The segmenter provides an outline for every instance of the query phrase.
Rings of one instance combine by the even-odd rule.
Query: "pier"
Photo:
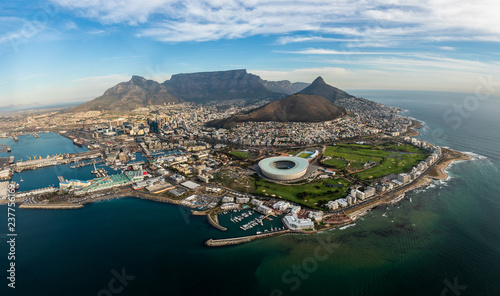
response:
[[[20,208],[29,209],[78,209],[83,208],[83,205],[77,204],[22,204],[18,207]]]
[[[258,239],[276,236],[292,232],[288,229],[285,230],[276,232],[272,232],[263,234],[248,236],[235,238],[221,239],[210,239],[205,242],[205,245],[211,247],[219,247],[223,246],[236,245],[249,242]]]
[[[215,219],[217,219],[217,221],[214,221],[209,213],[207,216],[207,219],[210,225],[211,225],[219,230],[223,231],[227,231],[227,228],[220,225],[218,221],[217,215],[215,215]]]
[[[19,173],[25,170],[30,170],[50,166],[69,163],[72,162],[77,162],[82,160],[99,158],[102,155],[100,151],[86,151],[84,152],[76,153],[61,155],[54,156],[50,156],[46,158],[31,159],[27,161],[20,161],[16,162],[15,167],[15,171]]]

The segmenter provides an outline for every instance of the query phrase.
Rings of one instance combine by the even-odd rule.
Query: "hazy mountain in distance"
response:
[[[290,95],[298,92],[302,90],[310,85],[309,83],[299,82],[291,83],[291,82],[287,80],[277,81],[273,81],[263,80],[263,84],[264,84],[266,88],[274,92],[285,93]]]

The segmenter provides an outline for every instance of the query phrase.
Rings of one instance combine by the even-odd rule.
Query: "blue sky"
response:
[[[139,75],[161,82],[176,73],[238,69],[243,68],[268,80],[284,80],[310,82],[320,74],[328,83],[343,89],[399,89],[471,92],[486,78],[500,86],[500,25],[498,18],[500,2],[491,0],[464,1],[446,0],[424,1],[372,0],[302,0],[298,1],[266,0],[231,1],[221,0],[149,0],[53,0],[44,1],[3,1],[0,6],[0,105],[90,100],[102,94],[106,89],[135,75]]]

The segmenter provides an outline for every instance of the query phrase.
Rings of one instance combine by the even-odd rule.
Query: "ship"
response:
[[[83,146],[83,142],[79,139],[75,138],[73,141],[74,145],[81,147]]]

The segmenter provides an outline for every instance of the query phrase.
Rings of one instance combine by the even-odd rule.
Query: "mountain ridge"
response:
[[[82,104],[69,110],[74,112],[96,110],[112,110],[129,111],[142,106],[149,104],[159,105],[169,103],[175,103],[179,102],[179,99],[169,93],[165,86],[155,81],[146,79],[140,76],[134,75],[129,81],[119,83],[105,91],[104,94],[95,99]]]
[[[122,82],[106,90],[103,95],[67,111],[74,112],[94,110],[129,111],[139,107],[143,107],[149,104],[160,105],[185,101],[190,102],[204,102],[216,100],[222,101],[234,99],[255,100],[270,99],[274,100],[284,98],[290,90],[294,90],[304,85],[285,81],[272,82],[264,80],[256,75],[249,73],[244,69],[235,70],[173,74],[170,79],[160,83],[134,74],[128,82]],[[270,85],[271,90],[265,85]]]

